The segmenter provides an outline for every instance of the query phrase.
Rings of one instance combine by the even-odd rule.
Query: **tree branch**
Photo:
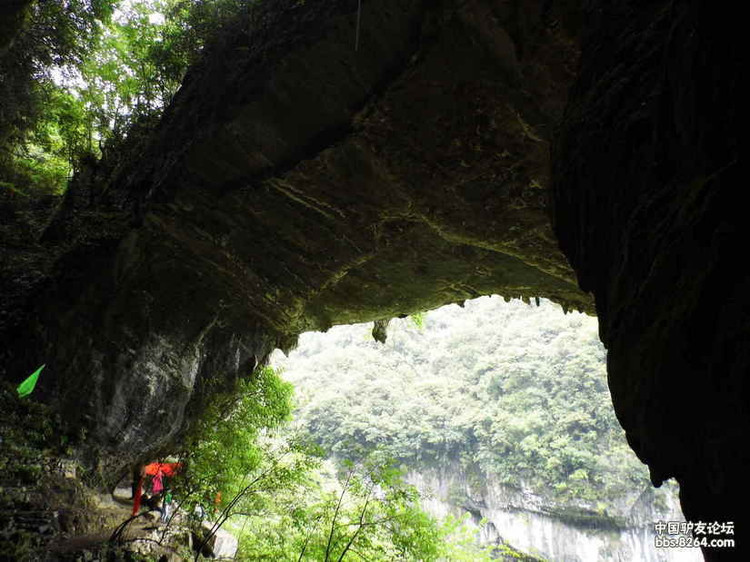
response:
[[[341,506],[344,497],[348,488],[351,479],[353,475],[353,468],[349,471],[337,504],[332,520],[325,553],[325,562],[328,562],[330,558],[330,552],[337,519]]]
[[[372,481],[368,490],[364,505],[360,514],[359,521],[359,525],[355,531],[350,538],[344,549],[339,557],[337,562],[342,562],[344,557],[351,547],[354,541],[364,526],[364,518],[366,514],[370,501],[372,491],[374,486]]]

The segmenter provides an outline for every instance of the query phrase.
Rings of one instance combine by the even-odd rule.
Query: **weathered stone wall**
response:
[[[696,562],[703,559],[698,548],[658,549],[654,543],[654,521],[684,521],[674,490],[646,489],[639,495],[619,499],[615,508],[604,515],[595,511],[595,506],[586,504],[561,504],[540,492],[503,485],[493,474],[469,475],[458,466],[442,466],[438,468],[407,473],[405,480],[419,489],[423,507],[434,516],[442,518],[447,516],[460,517],[471,514],[468,524],[475,528],[481,545],[494,545],[504,542],[526,554],[538,556],[542,560],[593,562],[608,560],[630,560],[642,562]],[[658,493],[661,501],[654,501]]]
[[[298,2],[289,0],[264,4],[226,32],[191,72],[155,132],[86,170],[38,241],[42,248],[15,247],[11,257],[54,253],[31,283],[7,285],[28,298],[4,327],[13,343],[3,351],[3,367],[15,377],[36,362],[48,363],[38,396],[57,402],[70,418],[89,429],[105,472],[171,445],[206,395],[249,373],[275,346],[289,346],[299,332],[349,322],[383,319],[491,293],[525,297],[544,296],[570,307],[593,311],[591,298],[580,290],[554,239],[547,215],[550,140],[554,122],[559,120],[577,60],[575,10],[533,2],[516,5],[485,1],[434,3],[384,0],[363,6],[359,44],[355,46],[356,2]],[[10,277],[29,261],[16,258],[3,276]]]
[[[584,288],[595,295],[602,339],[608,349],[609,382],[617,414],[636,453],[649,465],[655,485],[674,475],[680,483],[684,510],[689,519],[708,521],[745,520],[747,495],[741,483],[748,471],[748,392],[747,388],[750,278],[741,263],[749,225],[735,199],[739,179],[737,79],[740,74],[740,30],[705,2],[619,2],[615,4],[592,2],[585,16],[588,22],[582,42],[582,63],[554,153],[554,229]],[[731,560],[738,552],[723,551]]]

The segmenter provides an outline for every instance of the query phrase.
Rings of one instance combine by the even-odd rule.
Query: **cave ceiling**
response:
[[[550,143],[577,66],[576,9],[476,1],[438,4],[386,0],[363,7],[357,32],[357,8],[350,2],[281,2],[260,6],[228,30],[189,73],[157,126],[132,131],[129,140],[80,172],[60,206],[35,239],[36,245],[12,255],[10,270],[32,264],[34,273],[6,278],[4,328],[15,340],[5,351],[6,364],[21,364],[44,354],[53,398],[82,423],[95,424],[97,440],[127,457],[153,422],[169,425],[156,446],[167,444],[181,431],[192,407],[200,409],[194,389],[217,379],[227,384],[263,361],[273,347],[290,347],[299,333],[337,324],[387,319],[493,293],[511,297],[547,297],[569,308],[593,313],[593,297],[578,288],[576,276],[559,249],[549,219]],[[137,387],[172,397],[167,409],[133,395]],[[89,383],[95,390],[84,397],[75,389]]]

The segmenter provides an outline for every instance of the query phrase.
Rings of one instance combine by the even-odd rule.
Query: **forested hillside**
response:
[[[508,303],[497,297],[466,302],[464,309],[454,305],[415,318],[391,321],[385,346],[373,341],[367,325],[334,328],[327,334],[304,334],[298,350],[288,359],[277,360],[299,392],[299,419],[322,446],[336,456],[355,459],[379,448],[413,468],[457,462],[464,468],[495,474],[506,484],[551,492],[561,503],[583,499],[603,509],[628,493],[649,486],[647,470],[628,448],[613,411],[606,386],[605,351],[598,340],[596,319],[578,313],[562,314],[558,306],[543,300],[538,307],[516,300]]]
[[[373,340],[371,325],[333,327],[328,333],[304,333],[298,348],[287,357],[278,352],[274,360],[295,387],[297,398],[296,422],[336,461],[358,461],[376,452],[396,460],[421,490],[428,510],[436,514],[470,512],[476,524],[489,516],[480,533],[484,544],[511,544],[542,558],[674,560],[695,560],[698,552],[660,552],[654,548],[649,530],[657,518],[680,518],[676,505],[676,485],[653,490],[645,467],[629,449],[610,402],[606,378],[606,351],[598,340],[597,319],[578,313],[564,314],[560,307],[544,299],[530,304],[517,300],[506,302],[501,297],[485,297],[411,317],[390,321],[384,345]]]

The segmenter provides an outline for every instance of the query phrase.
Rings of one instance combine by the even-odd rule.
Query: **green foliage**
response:
[[[273,431],[290,419],[292,390],[291,384],[283,381],[274,370],[267,366],[255,371],[249,379],[238,381],[236,390],[229,395],[218,395],[213,400],[187,440],[182,459],[185,464],[182,486],[183,497],[190,495],[196,501],[209,504],[219,491],[226,501],[234,497],[246,486],[247,477],[267,468],[268,458],[261,445],[261,439],[270,438]]]
[[[399,472],[386,462],[365,461],[337,471],[329,461],[312,474],[303,494],[296,490],[276,499],[274,511],[258,512],[235,524],[235,530],[241,534],[239,560],[309,560],[322,561],[345,560],[489,560],[488,553],[476,547],[460,520],[451,519],[441,524],[421,510],[417,489],[404,483]]]
[[[74,117],[74,123],[68,127],[72,113],[82,111],[78,103],[54,84],[53,75],[57,69],[80,66],[97,44],[103,27],[109,21],[116,2],[112,0],[71,0],[67,2],[37,1],[31,2],[22,26],[10,47],[0,55],[0,178],[3,188],[14,193],[27,194],[36,192],[57,193],[63,189],[71,170],[71,150],[78,150],[78,145],[73,141],[79,122],[78,117]]]
[[[489,477],[508,485],[527,488],[561,503],[583,502],[607,505],[649,487],[646,469],[629,449],[614,414],[606,386],[605,351],[598,340],[596,321],[581,314],[564,314],[550,302],[534,308],[517,301],[507,304],[497,297],[465,303],[467,308],[449,307],[427,314],[421,332],[405,321],[391,321],[388,341],[384,346],[362,339],[353,327],[335,328],[324,335],[305,334],[293,357],[281,363],[301,396],[299,416],[315,440],[326,450],[340,458],[359,459],[378,447],[413,469],[453,465],[466,473]]]
[[[337,473],[331,463],[323,464],[318,456],[288,425],[291,410],[292,386],[281,379],[273,369],[267,367],[255,371],[249,380],[239,382],[235,392],[215,397],[189,438],[182,458],[185,468],[176,482],[175,496],[188,511],[197,503],[203,503],[211,514],[212,498],[220,491],[223,501],[212,516],[217,528],[228,521],[233,531],[241,536],[240,560],[342,560],[354,558],[383,559],[437,560],[449,553],[456,552],[455,560],[483,560],[483,553],[465,539],[467,535],[456,521],[440,524],[421,509],[416,489],[403,483],[399,473],[388,462],[374,460],[374,455]],[[446,540],[455,535],[462,540]]]
[[[2,105],[0,116],[0,145],[4,145],[7,138],[23,134],[38,115],[45,102],[46,86],[50,83],[53,69],[63,67],[78,67],[96,45],[103,26],[109,21],[115,5],[116,0],[70,0],[66,2],[32,1],[22,27],[8,50],[0,54],[0,98]]]
[[[253,6],[259,0],[160,0],[164,6],[162,12],[166,16],[165,26],[162,33],[162,49],[157,49],[152,58],[162,60],[158,68],[163,75],[179,80],[189,64],[195,62],[204,47],[219,38],[224,28],[241,15],[247,17]],[[158,51],[170,51],[170,55]]]
[[[39,376],[46,365],[43,364],[35,370],[32,374],[19,384],[17,388],[17,392],[20,398],[28,397],[33,391],[36,386]]]
[[[420,330],[424,329],[424,324],[426,313],[424,312],[418,312],[408,316],[416,328]]]
[[[221,28],[254,3],[237,0],[145,0],[125,2],[118,0],[71,0],[64,2],[32,1],[26,23],[9,50],[0,54],[0,189],[23,195],[63,193],[69,179],[85,158],[101,156],[101,148],[108,142],[121,142],[133,125],[161,112],[179,87],[187,67],[196,60],[206,43],[219,37]]]

